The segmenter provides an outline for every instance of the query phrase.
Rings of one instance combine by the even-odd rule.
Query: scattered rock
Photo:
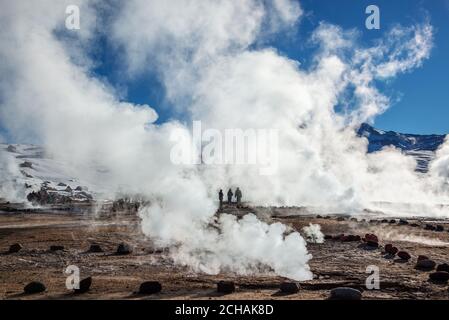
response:
[[[440,225],[437,225],[435,229],[435,231],[439,232],[443,232],[444,230],[444,226]]]
[[[8,253],[16,253],[18,252],[23,248],[21,244],[17,243],[13,244],[9,247],[9,249]]]
[[[436,227],[430,224],[426,224],[424,229],[426,230],[430,230],[432,231],[436,230]]]
[[[103,251],[100,245],[96,244],[91,244],[90,248],[89,248],[88,252],[95,253],[99,253],[103,252]]]
[[[64,191],[68,192],[72,192],[73,191],[71,187],[69,186],[68,185]]]
[[[343,217],[339,217],[338,216],[337,221],[345,221],[345,218]]]
[[[420,225],[416,223],[413,223],[409,225],[412,227],[419,227]]]
[[[438,265],[436,271],[440,271],[449,272],[449,265],[447,263],[443,263],[443,264]]]
[[[409,253],[405,251],[399,251],[397,254],[397,256],[403,260],[404,260],[408,261],[411,257]]]
[[[91,286],[92,282],[92,277],[88,277],[80,281],[79,285],[79,289],[74,289],[74,291],[76,294],[80,294],[88,292]]]
[[[362,293],[358,290],[352,288],[344,287],[340,287],[331,290],[330,299],[333,300],[361,300],[362,298]]]
[[[325,240],[329,240],[333,239],[333,236],[331,235],[325,235],[324,238]]]
[[[133,250],[132,246],[126,243],[123,242],[118,245],[116,253],[119,255],[125,255],[130,254],[134,251]]]
[[[396,224],[396,220],[394,219],[392,219],[388,222],[391,224]]]
[[[293,294],[299,292],[299,284],[298,284],[294,282],[282,282],[280,286],[280,290],[282,293],[289,294]]]
[[[399,225],[407,225],[410,223],[408,221],[404,219],[400,219],[399,221]]]
[[[323,218],[321,215],[317,215],[316,218],[319,219]]]
[[[429,279],[436,282],[447,282],[449,279],[449,273],[444,271],[436,271],[438,272],[434,272],[429,275]]]
[[[58,245],[53,245],[51,246],[50,247],[50,251],[60,251],[64,250],[64,246]]]
[[[217,292],[227,294],[235,292],[235,287],[234,282],[230,281],[219,281],[217,285]]]
[[[60,182],[60,184],[59,182],[57,186],[62,187],[64,187],[68,186],[64,183]]]
[[[341,238],[342,243],[343,242],[351,242],[360,241],[361,239],[362,238],[358,235],[346,235]]]
[[[83,188],[81,186],[77,186],[75,189],[75,191],[83,191]]]
[[[387,244],[386,246],[385,244],[385,252],[389,254],[394,256],[399,251],[397,247],[395,247],[391,244]]]
[[[12,145],[8,145],[7,149],[6,149],[7,151],[12,153],[16,153],[17,151],[16,147]]]
[[[344,234],[340,234],[340,235],[333,236],[333,240],[342,240],[343,239],[345,235]]]
[[[28,161],[26,161],[20,164],[21,169],[22,168],[32,168],[32,163]]]
[[[141,282],[138,293],[141,294],[145,294],[147,295],[159,293],[162,289],[162,287],[160,283],[156,281],[147,281],[142,283]]]
[[[369,242],[367,241],[372,242],[378,243],[379,241],[377,236],[373,234],[366,234],[364,238],[364,241]]]
[[[429,260],[429,257],[424,255],[419,255],[417,259],[418,263],[419,262],[423,260]]]
[[[383,219],[382,221],[381,219],[381,223],[388,223],[388,220],[387,219]]]
[[[415,267],[415,269],[427,271],[433,270],[435,268],[436,264],[433,260],[427,259],[422,260],[418,261]]]
[[[34,281],[32,282],[31,282],[24,287],[24,292],[27,294],[33,294],[37,293],[44,292],[46,289],[45,285],[39,282]]]

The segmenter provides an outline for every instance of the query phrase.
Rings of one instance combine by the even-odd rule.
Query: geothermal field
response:
[[[169,251],[157,247],[141,233],[140,221],[134,208],[120,202],[103,204],[100,208],[89,205],[50,206],[38,209],[25,209],[20,205],[2,203],[0,207],[0,247],[2,251],[0,262],[0,299],[296,299],[330,299],[332,289],[344,287],[358,290],[364,299],[449,299],[447,273],[441,272],[442,278],[433,278],[439,269],[448,272],[449,252],[449,228],[446,220],[401,218],[360,215],[357,219],[342,215],[319,216],[304,213],[304,208],[253,208],[245,206],[238,208],[234,205],[225,205],[216,215],[227,213],[239,218],[251,211],[268,223],[281,222],[293,230],[299,231],[311,242],[306,246],[311,256],[309,263],[313,278],[306,281],[297,281],[276,275],[270,268],[253,270],[253,274],[244,275],[225,271],[215,274],[193,271],[191,267],[174,264]],[[66,276],[64,272],[69,265],[79,266],[81,278],[92,277],[90,289],[83,293],[76,293],[66,288]],[[369,266],[379,267],[378,289],[367,290],[366,280],[373,273]],[[139,293],[140,284],[149,281],[160,282],[161,290],[153,293]],[[33,280],[45,285],[45,291],[32,294],[24,292],[24,287]],[[219,292],[216,287],[220,281],[233,282],[235,290]],[[302,231],[311,224],[319,225],[322,231]],[[11,245],[20,244],[20,251],[9,252]],[[126,244],[127,250],[117,252],[120,243]],[[288,256],[284,259],[295,259]]]

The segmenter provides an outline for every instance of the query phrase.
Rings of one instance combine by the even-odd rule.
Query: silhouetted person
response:
[[[231,188],[230,188],[227,193],[228,203],[230,204],[232,201],[233,193]]]
[[[240,205],[242,197],[242,193],[240,189],[239,190],[238,186],[235,192],[235,196],[237,200],[237,205]]]
[[[220,208],[222,207],[224,194],[223,193],[222,189],[220,189],[219,192],[219,198]]]

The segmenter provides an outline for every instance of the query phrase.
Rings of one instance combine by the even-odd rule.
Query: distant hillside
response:
[[[369,125],[364,123],[361,126],[358,131],[358,135],[366,137],[369,141],[368,152],[373,152],[381,150],[384,146],[394,146],[404,151],[405,153],[415,157],[418,162],[417,171],[422,172],[427,172],[429,163],[435,156],[435,152],[444,141],[446,136],[444,135],[420,135],[399,133],[392,131],[384,131],[376,129]]]

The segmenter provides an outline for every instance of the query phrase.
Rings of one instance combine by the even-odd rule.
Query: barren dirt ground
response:
[[[391,242],[401,250],[407,250],[412,257],[408,262],[386,257],[382,247],[374,250],[363,249],[362,242],[343,242],[335,240],[327,240],[322,244],[309,244],[308,249],[313,256],[310,265],[315,277],[312,281],[300,282],[301,289],[297,294],[283,295],[278,292],[279,285],[284,279],[275,275],[239,276],[231,274],[210,275],[196,274],[183,267],[174,266],[165,252],[155,251],[141,233],[137,217],[127,214],[110,217],[95,217],[91,214],[76,214],[72,212],[36,212],[0,212],[0,299],[328,299],[331,288],[347,286],[363,290],[363,299],[449,299],[448,285],[428,282],[429,272],[414,270],[418,255],[426,255],[439,264],[449,261],[449,235],[445,221],[432,222],[445,225],[445,231],[441,232],[423,230],[426,221],[416,221],[418,226],[383,223],[379,220],[362,222],[334,217],[320,219],[315,216],[294,216],[273,218],[298,230],[310,223],[320,224],[324,234],[335,235],[343,233],[363,236],[367,232],[377,234],[381,246]],[[78,265],[81,270],[81,277],[93,276],[92,288],[88,293],[76,295],[65,288],[66,275],[63,270],[69,265]],[[365,290],[366,269],[370,264],[380,268],[380,290]],[[161,293],[149,296],[134,294],[140,283],[149,280],[159,281],[163,288]],[[235,293],[227,295],[216,294],[216,283],[221,280],[233,280],[237,288]],[[32,281],[40,281],[48,287],[45,293],[30,295],[23,294],[24,285]],[[120,256],[114,254],[117,246],[123,240],[136,246],[132,254]],[[98,243],[105,253],[86,253],[91,243]],[[19,242],[24,248],[16,253],[8,254],[9,245]],[[53,252],[48,249],[52,245],[63,245],[65,250]]]

